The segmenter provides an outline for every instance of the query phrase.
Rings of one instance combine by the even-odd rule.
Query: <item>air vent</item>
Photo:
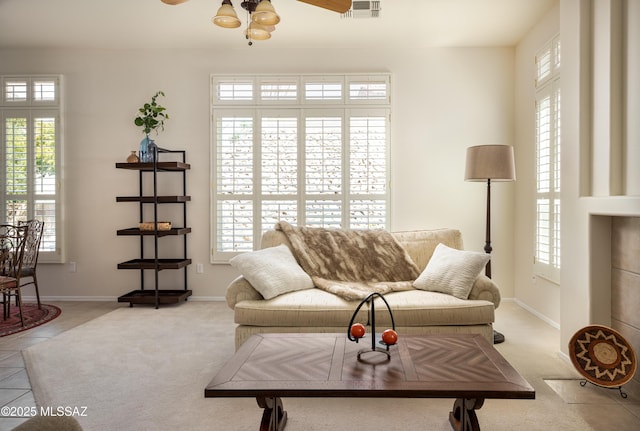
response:
[[[379,0],[374,1],[364,0],[353,0],[352,3],[352,7],[346,12],[342,14],[342,18],[379,18],[381,11],[381,1]]]

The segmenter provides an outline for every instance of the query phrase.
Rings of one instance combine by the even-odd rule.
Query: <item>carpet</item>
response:
[[[21,325],[20,312],[18,307],[14,305],[11,306],[9,316],[6,320],[4,319],[0,320],[0,337],[6,336],[30,329],[51,321],[56,318],[61,314],[60,308],[52,305],[42,304],[39,310],[36,303],[23,303],[23,307],[24,326]]]
[[[233,313],[222,302],[188,302],[183,304],[156,309],[139,307],[118,309],[23,351],[25,363],[38,407],[65,407],[79,412],[78,420],[85,430],[207,430],[254,431],[259,428],[261,413],[254,398],[204,398],[204,388],[234,351],[234,334]],[[451,431],[448,415],[454,400],[442,399],[357,399],[325,398],[307,399],[285,398],[284,405],[289,414],[287,431],[399,429],[414,430]],[[514,356],[516,366],[536,389],[536,400],[487,400],[478,414],[482,429],[497,431],[519,429],[546,431],[560,429],[564,431],[593,430],[544,383],[538,372],[541,366],[547,373],[557,359],[543,358],[535,354],[536,347],[531,345],[531,351],[518,349],[508,355]],[[534,358],[530,368],[523,373],[521,359]],[[506,337],[508,341],[499,346],[515,348]]]

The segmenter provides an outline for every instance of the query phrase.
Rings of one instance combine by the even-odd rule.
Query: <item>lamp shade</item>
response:
[[[230,2],[228,3],[223,3],[221,7],[218,10],[216,16],[212,18],[212,22],[217,25],[224,28],[235,28],[240,27],[241,23],[237,16],[237,15]]]
[[[481,145],[467,148],[465,176],[465,181],[484,181],[488,180],[497,181],[515,181],[516,177],[515,171],[514,150],[512,146],[504,145]]]
[[[257,23],[263,25],[275,25],[280,22],[280,18],[270,1],[271,0],[261,0],[257,6],[252,16],[252,20]]]
[[[261,25],[254,22],[250,22],[245,32],[245,36],[249,39],[254,40],[268,40],[271,36],[266,26]]]

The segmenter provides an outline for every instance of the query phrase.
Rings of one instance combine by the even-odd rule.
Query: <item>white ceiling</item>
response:
[[[375,19],[343,19],[339,14],[293,0],[271,0],[282,20],[269,41],[257,41],[256,45],[272,48],[327,46],[344,47],[372,46],[372,43],[445,46],[513,46],[546,13],[557,0],[381,0],[382,17]],[[170,6],[158,0],[0,0],[0,48],[18,47],[161,48],[210,48],[222,45],[229,47],[246,46],[241,29],[221,29],[210,22],[222,0],[191,0],[180,5]],[[245,12],[239,6],[241,0],[233,0],[240,19],[245,21]]]

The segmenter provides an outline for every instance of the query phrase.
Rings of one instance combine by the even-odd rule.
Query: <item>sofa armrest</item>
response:
[[[260,293],[242,276],[240,276],[232,281],[227,288],[225,298],[228,306],[232,309],[234,309],[237,303],[244,300],[259,300],[264,299]]]
[[[468,299],[477,300],[486,300],[494,303],[495,308],[498,308],[501,300],[500,292],[498,287],[491,279],[487,277],[483,274],[480,274],[476,279],[469,295]]]

